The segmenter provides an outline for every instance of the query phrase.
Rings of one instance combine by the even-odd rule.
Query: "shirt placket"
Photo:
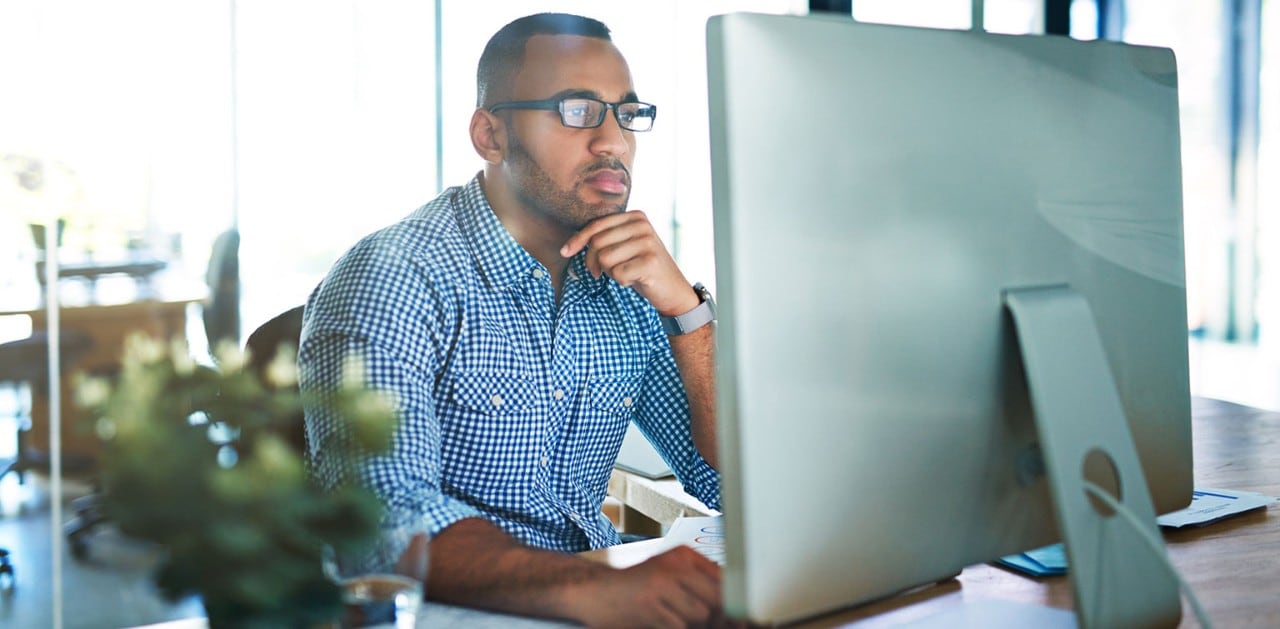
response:
[[[562,499],[558,487],[565,482],[556,475],[556,451],[562,438],[567,415],[571,410],[573,391],[572,365],[565,365],[566,360],[571,360],[570,339],[559,332],[554,291],[548,272],[540,265],[536,264],[527,271],[530,278],[526,295],[530,301],[529,310],[535,314],[531,322],[541,348],[550,348],[551,357],[540,357],[538,361],[548,366],[549,378],[542,385],[539,394],[549,396],[540,452],[538,454],[538,479],[535,485],[555,510],[576,521],[582,517]]]
[[[532,278],[527,295],[530,301],[529,310],[535,314],[531,322],[538,348],[550,348],[552,357],[539,356],[536,361],[542,365],[552,365],[554,361],[555,296],[548,272],[539,264],[535,263],[527,274]],[[538,455],[539,485],[545,490],[549,489],[549,469],[554,449],[558,439],[559,428],[563,423],[563,414],[557,402],[565,396],[563,390],[557,387],[554,376],[550,384],[554,390],[550,392],[551,400],[547,407],[551,410],[546,415],[541,450]],[[539,396],[546,395],[546,391],[539,391]]]
[[[580,384],[582,380],[575,345],[579,331],[573,317],[577,304],[589,296],[590,284],[577,274],[572,265],[567,270],[560,304],[556,304],[556,314],[553,327],[551,366],[551,419],[548,423],[546,443],[550,452],[554,452],[563,437],[568,416],[581,401]],[[599,529],[599,517],[578,505],[574,506],[564,499],[565,494],[576,497],[569,479],[544,475],[547,482],[546,488],[553,503],[588,538],[593,548],[610,544]]]

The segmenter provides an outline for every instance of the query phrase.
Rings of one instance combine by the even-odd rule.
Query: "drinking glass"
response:
[[[342,587],[343,613],[340,622],[342,629],[374,626],[391,627],[398,629],[413,629],[424,597],[428,562],[428,541],[426,535],[421,533],[414,536],[396,565],[370,571],[363,568],[352,568],[330,551],[325,553],[325,568],[329,576]]]

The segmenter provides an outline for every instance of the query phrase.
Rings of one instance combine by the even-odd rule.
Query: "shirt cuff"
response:
[[[719,473],[701,458],[697,456],[697,461],[691,472],[691,478],[681,479],[681,483],[685,492],[695,497],[708,507],[717,511],[721,510],[721,498]]]
[[[473,517],[484,517],[480,511],[458,500],[439,494],[426,505],[425,513],[412,508],[391,509],[384,514],[378,538],[366,551],[354,556],[341,558],[339,562],[339,573],[344,578],[362,574],[394,572],[397,563],[415,534],[426,533],[432,539],[446,528],[460,520]]]

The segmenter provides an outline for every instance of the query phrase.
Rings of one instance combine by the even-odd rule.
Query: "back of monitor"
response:
[[[761,621],[786,621],[865,601],[957,573],[965,566],[1054,541],[1058,537],[1046,483],[1038,471],[1038,442],[1014,331],[1002,304],[1005,290],[1027,286],[1068,285],[1089,303],[1157,511],[1179,509],[1191,500],[1191,460],[1176,75],[1170,51],[1112,43],[857,24],[845,18],[735,14],[711,19],[708,34],[717,279],[720,310],[717,339],[727,561],[724,574],[728,610]]]

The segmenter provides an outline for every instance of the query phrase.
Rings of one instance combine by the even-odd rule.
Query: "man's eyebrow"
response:
[[[553,95],[548,100],[561,100],[567,98],[589,98],[602,101],[604,100],[599,93],[591,90],[571,88],[564,90]],[[627,93],[619,102],[638,102],[639,100],[636,93],[633,91]]]

